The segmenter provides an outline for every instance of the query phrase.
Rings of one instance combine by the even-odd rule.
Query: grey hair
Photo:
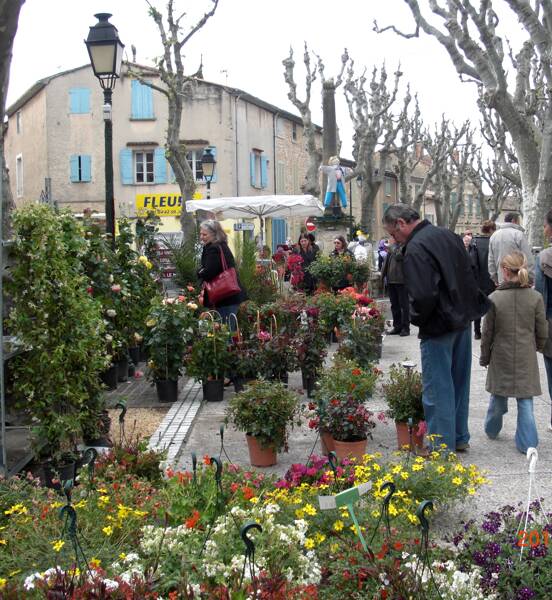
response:
[[[214,219],[210,219],[203,221],[200,225],[200,229],[205,229],[209,231],[213,234],[214,238],[214,242],[218,243],[227,242],[227,236],[220,224],[221,223]]]
[[[398,203],[390,206],[386,209],[383,218],[383,223],[393,225],[397,223],[398,219],[403,219],[407,224],[420,219],[419,213],[410,206],[403,203]]]

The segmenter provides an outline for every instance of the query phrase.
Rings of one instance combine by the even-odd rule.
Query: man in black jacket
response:
[[[420,215],[410,206],[403,204],[395,204],[386,209],[383,220],[384,228],[400,243],[404,244],[404,256],[403,269],[410,302],[410,321],[419,327],[423,388],[423,404],[429,434],[439,435],[432,445],[446,444],[449,449],[462,451],[469,447],[468,413],[471,366],[471,321],[482,316],[487,310],[488,302],[477,286],[468,254],[460,237],[448,229],[433,226],[429,221],[420,219]]]

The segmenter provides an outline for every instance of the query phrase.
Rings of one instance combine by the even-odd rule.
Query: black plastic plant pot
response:
[[[116,390],[118,382],[118,364],[113,364],[99,375],[102,382],[110,390]]]
[[[57,465],[50,461],[42,463],[44,486],[51,489],[61,490],[65,482],[72,480],[74,485],[76,474],[76,461],[74,461],[58,464]]]
[[[234,389],[235,393],[238,393],[244,390],[245,380],[241,378],[234,378],[233,381]]]
[[[203,383],[203,400],[210,402],[218,402],[223,400],[224,394],[224,379],[218,380],[209,380]]]
[[[124,382],[128,381],[128,367],[129,365],[127,356],[117,361],[118,373],[118,382]]]
[[[135,366],[137,366],[140,361],[140,348],[137,346],[133,347],[130,347],[128,351],[131,359]]]
[[[159,402],[165,403],[166,402],[175,402],[178,398],[178,380],[156,380],[155,383]]]
[[[147,347],[143,344],[142,343],[139,347],[139,362],[143,362],[147,361],[148,355],[148,351]]]

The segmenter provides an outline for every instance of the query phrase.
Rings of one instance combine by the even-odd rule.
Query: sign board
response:
[[[315,223],[313,222],[312,217],[308,217],[305,221],[305,227],[306,229],[309,233],[312,232],[316,231],[317,228]]]
[[[177,217],[181,215],[182,211],[182,195],[177,192],[165,192],[163,193],[137,194],[135,198],[135,208],[137,216],[146,216],[149,211],[153,211],[158,217]],[[197,191],[193,196],[194,201],[202,198],[201,193]]]
[[[234,223],[233,226],[234,231],[254,231],[255,227],[253,223],[244,222],[240,222],[238,223]]]
[[[155,236],[157,247],[157,255],[161,272],[161,277],[164,279],[172,279],[176,274],[176,269],[172,259],[171,251],[164,245],[164,238],[172,244],[180,242],[182,238],[182,232],[170,232]]]

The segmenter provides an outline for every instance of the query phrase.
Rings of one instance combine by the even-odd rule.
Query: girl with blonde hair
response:
[[[480,364],[488,367],[486,389],[491,395],[484,426],[487,437],[495,440],[502,428],[503,416],[508,410],[508,397],[514,397],[517,401],[517,424],[515,436],[516,448],[526,454],[527,448],[538,446],[538,436],[533,411],[533,396],[541,394],[540,379],[536,353],[543,350],[548,337],[548,325],[545,315],[543,299],[539,293],[530,288],[526,257],[521,252],[515,251],[502,258],[501,266],[503,281],[489,297],[493,305],[483,320]]]

